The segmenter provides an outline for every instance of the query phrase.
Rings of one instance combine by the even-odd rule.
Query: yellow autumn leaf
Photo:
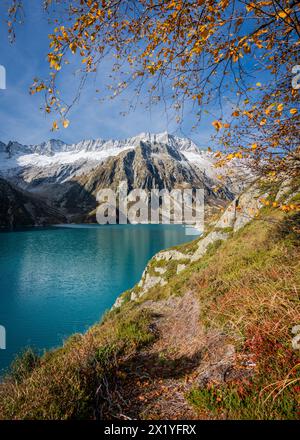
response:
[[[65,119],[63,122],[63,127],[66,128],[68,127],[70,122],[68,121],[70,120]]]
[[[254,150],[258,148],[258,147],[257,143],[253,143],[251,146],[252,149]]]
[[[259,82],[257,82],[256,85],[257,87],[261,87],[263,85]]]
[[[54,121],[52,126],[52,130],[58,130],[58,123],[55,121]]]
[[[206,40],[209,34],[209,30],[208,29],[204,29],[201,33],[201,37],[205,40]]]
[[[244,43],[243,45],[243,49],[245,53],[249,53],[251,52],[251,48],[249,44],[248,43]]]
[[[295,108],[291,108],[293,109],[290,109],[290,114],[294,115],[295,114],[299,111]]]
[[[72,53],[75,54],[77,49],[77,46],[75,42],[73,42],[69,44],[69,47]]]
[[[222,127],[222,123],[220,121],[216,120],[212,122],[212,124],[217,131],[219,131]]]
[[[277,109],[280,113],[283,109],[284,107],[284,105],[282,103],[280,104],[278,104]]]
[[[246,7],[247,12],[249,12],[255,8],[255,3],[252,2],[252,3],[247,4]]]
[[[277,14],[278,16],[279,17],[283,19],[286,18],[287,14],[285,11],[281,11]]]
[[[274,104],[270,104],[265,110],[265,114],[268,115],[271,113],[272,109],[274,106]]]

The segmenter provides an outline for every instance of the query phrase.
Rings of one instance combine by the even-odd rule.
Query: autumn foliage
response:
[[[128,89],[132,89],[133,103],[146,90],[149,94],[149,101],[151,105],[163,100],[177,112],[177,121],[181,123],[185,102],[194,105],[195,127],[200,123],[202,112],[207,111],[218,116],[213,123],[220,143],[219,158],[223,161],[245,157],[250,158],[255,169],[267,177],[287,173],[293,177],[299,173],[299,86],[292,85],[293,69],[298,65],[300,24],[299,19],[299,2],[292,0],[261,0],[253,2],[245,0],[72,0],[61,3],[54,0],[46,0],[45,9],[54,8],[53,32],[49,35],[50,49],[48,56],[50,75],[48,81],[36,79],[30,93],[45,91],[46,100],[45,110],[49,113],[54,110],[60,114],[60,123],[65,127],[69,126],[68,113],[73,103],[66,104],[57,90],[57,80],[62,69],[71,62],[79,63],[81,75],[78,94],[84,85],[87,76],[101,70],[102,61],[113,59],[111,81],[108,87],[113,97]],[[14,0],[10,13],[10,31],[13,35],[14,24],[22,8],[20,0]],[[53,129],[59,129],[58,121],[53,123]]]

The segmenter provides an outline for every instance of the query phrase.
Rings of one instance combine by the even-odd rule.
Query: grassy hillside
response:
[[[299,246],[300,212],[284,213],[263,207],[261,215],[236,233],[230,232],[228,240],[215,242],[201,259],[189,264],[177,275],[173,261],[168,262],[165,274],[168,284],[154,287],[135,301],[129,301],[130,291],[123,295],[127,299],[122,306],[107,313],[102,322],[94,326],[84,335],[75,335],[68,339],[62,348],[46,353],[41,359],[29,350],[16,360],[4,383],[0,385],[0,419],[8,419],[133,418],[219,418],[294,419],[300,417],[300,352],[292,348],[292,327],[300,322],[300,250]],[[198,242],[179,247],[182,253],[190,251]],[[152,266],[159,263],[151,261]]]

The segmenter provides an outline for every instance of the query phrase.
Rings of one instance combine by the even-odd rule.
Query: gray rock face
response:
[[[219,240],[225,240],[228,238],[228,234],[226,233],[215,231],[213,231],[210,233],[205,237],[201,240],[199,242],[198,248],[192,256],[191,259],[192,262],[199,260],[206,252],[209,246]]]
[[[149,290],[153,287],[157,285],[163,286],[168,283],[164,280],[164,278],[160,276],[152,276],[148,273],[146,273],[144,278],[142,279],[140,284],[139,285],[143,290],[145,292]]]
[[[238,199],[235,199],[226,210],[219,220],[218,221],[215,226],[215,228],[222,229],[229,228],[233,228],[237,215],[237,203]]]
[[[216,224],[214,228],[219,229],[231,228],[235,231],[239,230],[240,228],[244,226],[256,216],[263,205],[260,199],[265,197],[269,194],[262,194],[260,189],[258,185],[254,184],[243,193],[239,196],[234,199],[234,200],[229,206]]]
[[[261,194],[261,190],[255,185],[253,185],[246,191],[237,199],[238,203],[235,204],[236,212],[236,218],[233,227],[234,231],[238,230],[244,226],[256,216],[263,205],[260,199],[267,196],[267,194]]]
[[[64,223],[66,220],[62,214],[56,210],[50,207],[44,202],[30,194],[16,188],[5,180],[0,178],[0,229],[11,230],[17,227],[26,226],[34,226],[60,223]]]
[[[291,181],[290,179],[286,179],[281,185],[275,199],[277,202],[281,200],[291,189]]]
[[[165,273],[167,269],[163,267],[155,267],[154,270],[155,272],[160,274],[161,275]]]
[[[154,189],[166,189],[170,191],[177,188],[204,188],[206,198],[216,199],[221,198],[228,200],[232,199],[233,195],[226,187],[217,191],[213,190],[214,182],[202,173],[187,160],[182,153],[173,147],[166,144],[154,144],[142,142],[135,149],[122,152],[118,156],[110,158],[87,175],[80,176],[77,180],[85,188],[89,191],[95,192],[100,189],[109,187],[114,190],[118,189],[120,182],[126,181],[129,191],[136,188],[149,190]]]
[[[167,280],[164,279],[164,274],[167,272],[169,263],[177,262],[176,274],[178,274],[187,268],[189,263],[196,262],[205,255],[210,245],[220,240],[225,241],[231,233],[225,230],[229,227],[233,232],[238,230],[252,220],[259,211],[262,206],[260,199],[268,194],[261,194],[261,190],[257,184],[253,184],[242,194],[231,203],[214,226],[214,229],[205,236],[199,239],[197,248],[190,253],[184,253],[174,249],[162,251],[155,255],[149,264],[146,268],[138,285],[138,290],[133,292],[133,297],[135,301],[146,293],[152,288],[156,286],[163,286],[167,284]],[[118,307],[122,305],[123,300],[121,296],[113,307]],[[150,273],[150,268],[154,269],[154,273],[158,272],[160,276],[154,276]],[[162,262],[166,264],[162,268]],[[159,262],[159,266],[155,265]]]
[[[71,199],[74,200],[72,195],[74,187],[80,189],[80,198],[77,205],[85,207],[78,213],[83,214],[89,212],[84,210],[87,206],[91,212],[96,208],[96,198],[99,190],[109,188],[117,192],[121,182],[125,182],[129,192],[135,189],[143,189],[149,192],[153,189],[172,191],[174,189],[181,189],[188,188],[204,190],[205,202],[210,206],[223,204],[228,200],[232,200],[233,195],[227,187],[215,190],[213,181],[187,160],[180,151],[171,146],[164,144],[155,144],[140,142],[141,144],[133,149],[122,152],[117,156],[108,158],[94,169],[84,174],[74,176],[71,181],[66,181],[59,187],[55,187],[54,196],[55,206],[62,208],[62,204]],[[47,185],[43,194],[50,194],[51,186]]]
[[[64,214],[72,219],[78,217],[82,219],[96,208],[96,194],[99,189],[106,188],[116,189],[121,181],[126,181],[129,190],[136,188],[150,190],[154,188],[161,189],[204,188],[206,203],[210,206],[219,205],[235,197],[228,184],[219,189],[219,182],[215,179],[214,160],[212,154],[199,149],[191,140],[164,133],[157,134],[143,133],[132,138],[123,140],[88,140],[73,144],[66,144],[62,141],[53,139],[37,145],[22,145],[17,142],[0,143],[0,175],[26,190],[41,196],[48,201],[51,206],[63,210]],[[94,217],[89,219],[95,221]]]
[[[176,272],[178,274],[184,270],[185,270],[186,266],[185,264],[178,264]]]

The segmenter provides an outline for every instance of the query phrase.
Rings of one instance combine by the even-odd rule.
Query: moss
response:
[[[137,314],[130,315],[126,319],[122,320],[118,327],[117,335],[117,339],[119,339],[126,343],[134,344],[136,348],[140,348],[154,341],[154,335],[149,331],[150,315],[146,311],[142,311]]]

